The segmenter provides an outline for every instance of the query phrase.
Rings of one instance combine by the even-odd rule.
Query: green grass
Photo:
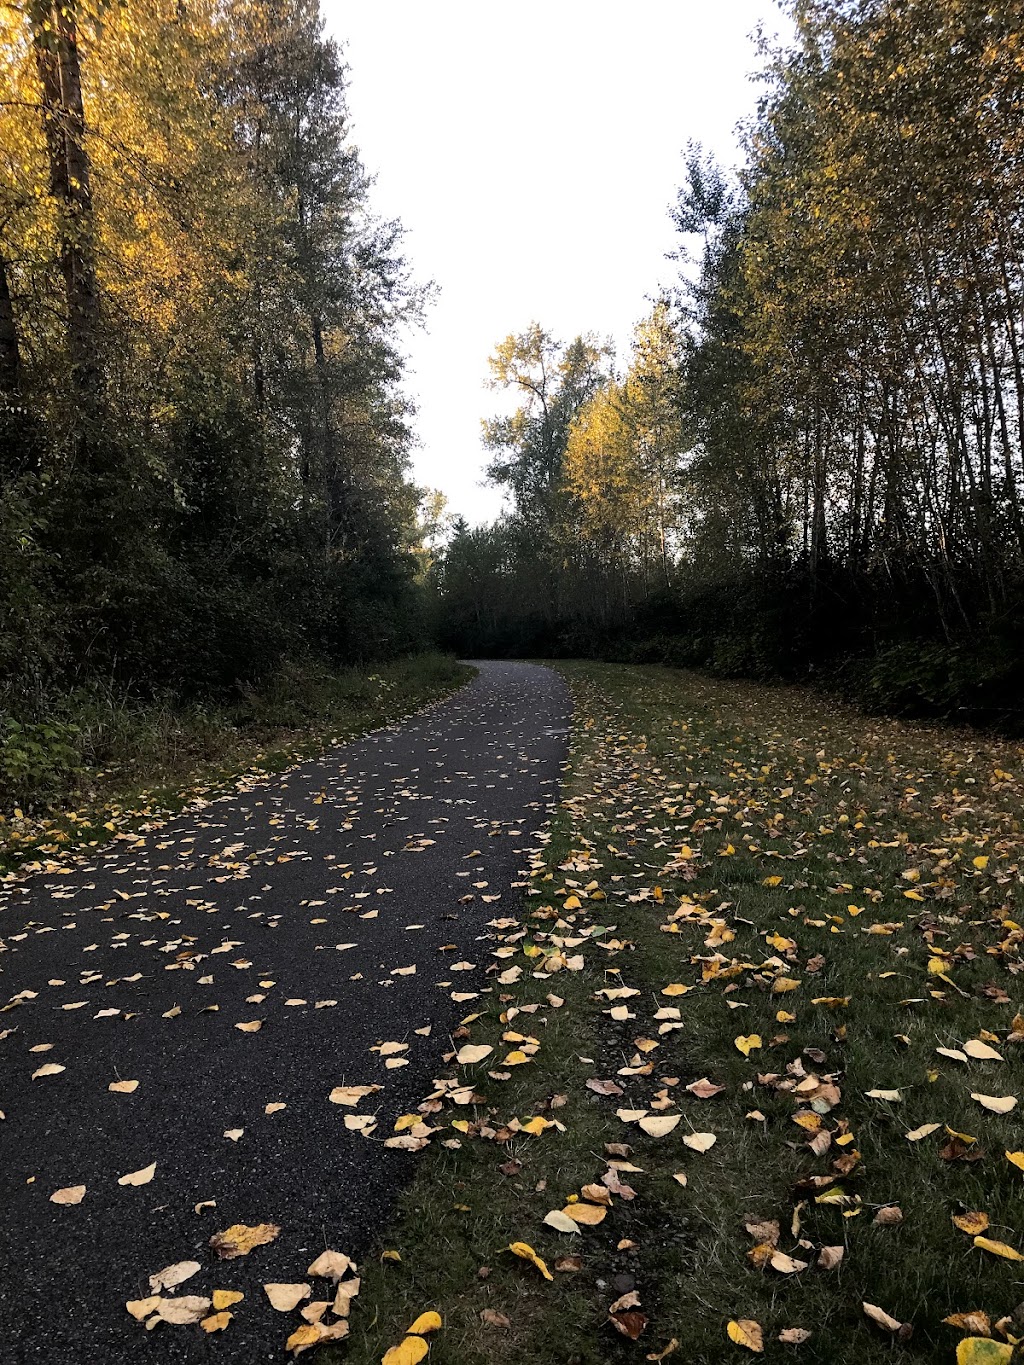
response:
[[[261,689],[248,691],[234,703],[214,706],[144,703],[114,694],[89,693],[66,701],[61,715],[45,725],[11,733],[0,744],[0,873],[60,859],[73,848],[93,848],[115,836],[129,836],[180,810],[194,798],[229,789],[242,777],[280,771],[328,747],[393,721],[446,695],[473,676],[473,670],[442,654],[420,654],[386,664],[332,671],[316,665],[295,665],[282,670]]]
[[[677,1340],[673,1361],[712,1362],[750,1358],[725,1332],[730,1319],[754,1319],[763,1329],[765,1359],[810,1362],[953,1361],[963,1332],[942,1319],[972,1310],[1014,1320],[994,1336],[1024,1336],[1024,1265],[979,1248],[951,1219],[967,1209],[988,1215],[987,1237],[1024,1253],[1024,1175],[1003,1154],[1024,1147],[1020,1107],[1005,1116],[982,1109],[970,1092],[1024,1099],[1024,1040],[1011,1038],[1024,1001],[1018,877],[1024,862],[1023,749],[978,735],[876,720],[801,690],[712,681],[666,669],[564,664],[576,706],[571,764],[551,841],[537,859],[515,958],[525,972],[468,1027],[473,1042],[498,1042],[501,1009],[560,993],[566,1004],[512,1022],[542,1042],[535,1059],[498,1084],[479,1066],[474,1080],[487,1105],[432,1114],[437,1126],[457,1117],[526,1118],[557,1093],[565,1129],[505,1142],[467,1134],[456,1151],[433,1139],[393,1222],[368,1258],[347,1348],[332,1359],[375,1362],[422,1310],[436,1307],[446,1324],[431,1344],[433,1365],[580,1365],[641,1359]],[[605,1142],[631,1144],[636,1200],[616,1199],[603,1223],[572,1236],[543,1225],[543,1217],[604,1172]],[[614,950],[584,946],[585,968],[537,981],[521,948],[595,924],[613,927]],[[765,1076],[798,1083],[795,1066],[837,1085],[836,1104],[816,1116],[830,1145],[817,1155],[793,1113],[812,1108]],[[809,1265],[793,1275],[752,1264],[748,1216],[780,1222],[778,1250]],[[616,1117],[616,1108],[645,1109],[661,1090],[682,1120],[672,1133],[657,1139]],[[648,1324],[635,1344],[607,1324],[608,1304],[634,1286]],[[583,1268],[548,1281],[503,1247],[524,1240],[549,1262],[574,1251]],[[934,1049],[987,1038],[1006,1061],[948,1060]],[[624,1002],[636,1018],[614,1021],[596,990],[621,983],[640,992]],[[947,1160],[948,1127],[977,1139],[978,1161]],[[678,1006],[682,1029],[659,1036],[656,1009]],[[626,1093],[602,1098],[585,1087],[590,1077],[615,1078]],[[702,1155],[682,1143],[686,1132],[714,1132],[717,1143]],[[726,1088],[708,1101],[684,1090],[704,1075]],[[907,1326],[892,1333],[868,1320],[865,1301]],[[845,1249],[837,1269],[818,1268],[821,1247]],[[635,1056],[654,1065],[650,1075],[619,1076]],[[764,1044],[744,1058],[733,1039],[754,1033]],[[812,1333],[801,1346],[777,1341],[787,1327]],[[930,1122],[943,1127],[917,1143],[904,1134]],[[903,1222],[875,1223],[879,1211],[896,1205]],[[485,1309],[505,1315],[507,1328],[481,1321]],[[871,1089],[899,1091],[899,1101],[868,1097]],[[660,994],[670,982],[690,987],[681,997]],[[524,1163],[517,1175],[500,1172],[510,1159]],[[384,1249],[399,1250],[401,1263],[378,1259]],[[641,1056],[634,1038],[659,1042]],[[603,900],[581,894],[593,879]],[[573,890],[581,907],[563,908]]]

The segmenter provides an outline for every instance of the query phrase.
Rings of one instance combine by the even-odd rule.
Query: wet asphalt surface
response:
[[[483,663],[478,678],[449,700],[268,781],[193,809],[144,837],[0,888],[0,1006],[0,1082],[0,1360],[5,1365],[285,1360],[284,1340],[302,1319],[272,1310],[260,1286],[265,1282],[304,1282],[308,1263],[327,1247],[358,1257],[385,1224],[395,1194],[419,1158],[383,1147],[396,1119],[430,1092],[457,1021],[489,999],[452,1001],[452,993],[486,992],[493,945],[486,921],[519,911],[516,880],[554,801],[567,745],[569,696],[557,674],[525,663]],[[209,1296],[215,1287],[245,1292],[226,1331],[208,1336],[197,1327],[162,1324],[149,1333],[124,1310],[125,1301],[149,1295],[148,1276],[189,1258],[203,1268],[176,1292]],[[278,1240],[239,1259],[216,1262],[208,1238],[233,1224],[279,1223]],[[383,1089],[353,1110],[328,1102],[332,1086],[378,1084]],[[344,1128],[344,1115],[378,1112],[378,1128],[370,1138]],[[373,1045],[406,1041],[408,1065],[389,1068]],[[119,1186],[118,1177],[156,1162],[156,1173],[145,1186]],[[53,1191],[85,1184],[80,1205],[56,1206]],[[134,1094],[109,1092],[117,1080],[138,1080]],[[32,1079],[49,1063],[66,1069]]]

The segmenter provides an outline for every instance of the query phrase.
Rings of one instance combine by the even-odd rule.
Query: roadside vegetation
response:
[[[373,667],[332,670],[319,664],[281,668],[264,687],[247,689],[233,702],[180,705],[171,699],[146,703],[95,691],[67,698],[59,712],[42,724],[22,724],[10,718],[0,733],[0,874],[20,865],[58,859],[75,847],[93,848],[113,837],[147,828],[197,798],[234,786],[239,779],[279,771],[334,744],[396,720],[443,696],[472,676],[473,670],[442,654],[421,654]]]
[[[750,1357],[807,1362],[1007,1362],[1024,1329],[1024,1156],[1020,1112],[1024,1027],[1020,911],[1022,748],[962,732],[874,720],[800,690],[718,681],[658,668],[563,664],[576,703],[573,748],[559,815],[527,856],[523,908],[492,917],[492,990],[473,1001],[452,1045],[455,1103],[442,1082],[420,1110],[435,1132],[393,1221],[367,1256],[343,1361],[376,1362],[423,1310],[438,1310],[445,1326],[430,1338],[433,1365],[566,1365],[668,1359],[706,1363]]]

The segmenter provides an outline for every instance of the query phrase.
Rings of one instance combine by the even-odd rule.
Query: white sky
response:
[[[751,34],[761,20],[771,33],[785,27],[774,0],[375,0],[323,0],[328,31],[345,45],[354,136],[368,170],[378,178],[372,201],[378,214],[401,218],[409,232],[405,246],[419,280],[434,279],[441,291],[424,331],[410,335],[408,388],[419,408],[414,469],[417,482],[444,490],[451,510],[474,522],[492,518],[502,505],[499,491],[484,486],[480,419],[502,408],[500,396],[486,389],[487,357],[500,339],[536,320],[564,341],[585,330],[613,338],[620,358],[651,294],[674,277],[675,267],[664,256],[678,244],[667,214],[682,175],[681,151],[694,138],[731,165],[737,160],[734,126],[754,109],[758,88],[747,78],[758,62]]]

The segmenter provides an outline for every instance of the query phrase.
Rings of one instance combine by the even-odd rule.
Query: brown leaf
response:
[[[623,1088],[613,1081],[591,1078],[586,1081],[586,1087],[597,1094],[607,1096],[611,1095],[616,1096],[624,1093]]]
[[[480,1311],[480,1320],[485,1325],[502,1328],[511,1328],[511,1323],[509,1318],[502,1313],[492,1309],[486,1308]]]
[[[845,1246],[839,1245],[837,1246],[824,1246],[820,1249],[817,1263],[819,1268],[826,1271],[832,1270],[839,1266],[843,1259],[845,1252]]]
[[[556,1258],[554,1262],[554,1269],[559,1272],[566,1273],[570,1273],[579,1272],[582,1268],[582,1258],[578,1255],[565,1255]]]
[[[635,1311],[627,1311],[610,1315],[609,1321],[622,1335],[633,1341],[637,1340],[647,1325],[648,1319],[642,1313]]]
[[[901,1208],[896,1205],[890,1205],[879,1209],[874,1218],[873,1223],[880,1226],[897,1226],[903,1222],[903,1214]]]
[[[800,1345],[806,1342],[812,1335],[809,1330],[801,1328],[788,1328],[779,1333],[778,1339],[781,1343],[786,1344]]]
[[[685,1089],[696,1097],[702,1099],[709,1099],[724,1091],[727,1087],[713,1083],[705,1077],[686,1086]]]
[[[992,1332],[991,1322],[988,1314],[980,1309],[968,1312],[952,1314],[943,1319],[943,1322],[967,1333],[974,1336],[990,1337]]]

